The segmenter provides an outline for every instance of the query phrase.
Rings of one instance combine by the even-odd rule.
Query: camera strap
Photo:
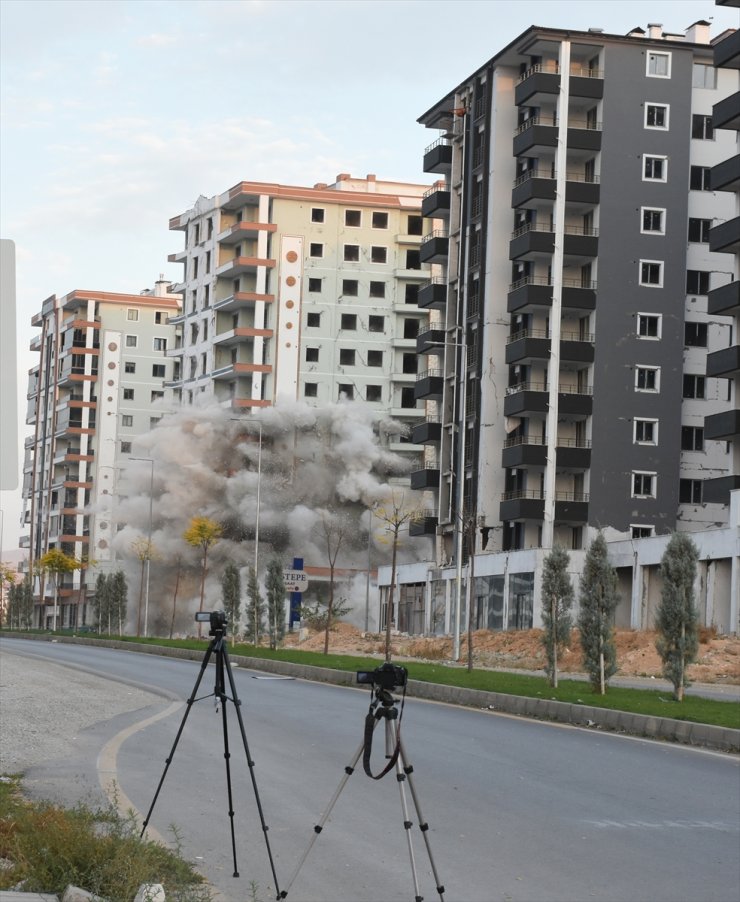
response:
[[[377,721],[383,719],[387,714],[382,707],[377,707],[378,701],[372,702],[365,720],[363,755],[363,768],[367,776],[375,780],[380,780],[395,767],[400,753],[400,733],[406,690],[405,685],[396,727],[396,740],[394,749],[384,769],[377,775],[373,774],[370,765],[373,735]]]

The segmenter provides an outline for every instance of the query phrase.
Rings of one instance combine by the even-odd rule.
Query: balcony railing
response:
[[[513,240],[531,231],[546,233],[554,233],[556,226],[552,223],[528,222],[518,228],[511,233],[511,239]],[[579,235],[591,237],[598,237],[599,230],[595,228],[586,228],[582,226],[569,225],[565,225],[563,229],[564,234],[573,235]]]
[[[509,285],[508,292],[510,293],[528,285],[537,285],[549,287],[553,287],[552,281],[549,277],[533,276],[526,276]],[[562,283],[564,288],[582,288],[595,291],[597,288],[597,281],[573,279],[564,279]]]
[[[557,75],[560,74],[560,65],[555,61],[533,65],[519,77],[518,83],[522,83],[534,75],[540,73]],[[571,76],[604,79],[604,70],[585,67],[577,65],[571,65],[570,70]]]

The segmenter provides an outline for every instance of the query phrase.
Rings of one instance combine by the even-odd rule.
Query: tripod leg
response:
[[[424,902],[420,891],[411,834],[412,821],[410,820],[404,786],[406,775],[402,769],[400,755],[396,762],[396,777],[399,787],[402,808],[404,820],[403,824],[405,829],[415,892],[415,902]],[[393,748],[397,739],[396,726],[394,722],[386,718],[386,726],[387,746]]]
[[[269,829],[266,823],[254,772],[254,762],[250,755],[246,732],[241,712],[241,702],[238,697],[231,666],[225,646],[222,650],[224,668],[228,678],[231,691],[231,698],[235,708],[248,765],[256,803],[263,832],[267,851],[278,900],[281,896],[272,851],[267,833]],[[233,838],[233,819],[232,821],[232,840]]]
[[[187,706],[179,728],[169,755],[166,760],[166,764],[158,785],[153,799],[142,826],[140,837],[143,837],[149,822],[160,792],[172,761],[180,739],[193,704],[196,699],[198,689],[206,670],[207,665],[215,646],[215,642],[211,642],[204,656],[199,673],[194,685],[191,695],[187,701]]]
[[[233,876],[238,879],[239,875],[237,860],[235,836],[234,815],[231,774],[227,716],[226,707],[227,697],[225,693],[223,657],[225,653],[220,647],[216,653],[216,695],[221,703],[224,750],[224,755],[226,774],[228,802],[228,814],[230,822],[233,863],[234,867]]]
[[[411,794],[419,823],[419,828],[422,833],[425,844],[437,891],[442,901],[445,888],[441,882],[435,864],[428,835],[429,827],[428,823],[424,819],[414,782],[412,778],[413,770],[413,766],[408,763],[403,742],[399,740],[400,755],[399,758],[403,765],[403,771],[407,778]]]
[[[290,890],[299,872],[306,860],[316,840],[321,832],[349,778],[353,773],[359,759],[363,752],[365,744],[364,738],[358,748],[350,764],[345,767],[345,772],[336,790],[322,816],[318,823],[313,827],[314,831],[307,848],[297,865],[289,881],[285,890],[279,898],[285,898]]]

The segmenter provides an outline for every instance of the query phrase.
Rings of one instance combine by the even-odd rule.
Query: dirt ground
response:
[[[540,630],[497,632],[482,630],[473,632],[473,657],[476,666],[487,668],[541,670],[545,661]],[[716,635],[712,629],[701,629],[698,659],[689,669],[689,678],[692,682],[740,684],[740,638]],[[619,675],[648,676],[661,676],[661,661],[655,648],[656,632],[621,630],[616,633]],[[394,659],[417,659],[427,661],[452,660],[452,638],[424,638],[392,633],[392,652]],[[365,633],[347,623],[338,623],[331,629],[329,651],[335,653],[365,655],[383,655],[385,647],[385,635]],[[572,645],[559,660],[561,673],[583,671],[578,632],[574,629]],[[285,643],[308,650],[321,651],[324,646],[324,632],[309,631],[308,637],[300,642],[298,634],[286,637]],[[462,660],[467,661],[467,634],[461,640]]]

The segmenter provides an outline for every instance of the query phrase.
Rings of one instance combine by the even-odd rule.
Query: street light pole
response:
[[[136,457],[131,457],[130,460],[145,461],[150,463],[149,519],[147,543],[146,571],[145,582],[145,604],[144,627],[144,638],[148,638],[148,615],[150,583],[150,567],[152,552],[153,501],[153,490],[154,460],[150,458]]]

